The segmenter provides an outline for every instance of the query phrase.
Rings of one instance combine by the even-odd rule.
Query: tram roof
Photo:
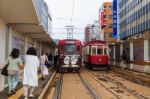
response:
[[[65,44],[67,40],[68,41],[75,41],[75,43],[80,44],[82,44],[80,40],[76,39],[61,39],[63,40],[59,40],[59,44]]]
[[[106,41],[98,40],[93,40],[95,41],[91,41],[85,44],[85,46],[92,45],[106,45]]]

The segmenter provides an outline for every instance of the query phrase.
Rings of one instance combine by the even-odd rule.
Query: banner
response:
[[[117,33],[117,0],[113,0],[113,38],[116,39],[118,38]]]

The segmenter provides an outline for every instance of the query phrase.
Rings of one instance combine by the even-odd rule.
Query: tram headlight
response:
[[[99,63],[100,62],[103,60],[99,59]]]

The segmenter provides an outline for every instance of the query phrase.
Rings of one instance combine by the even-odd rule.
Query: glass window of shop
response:
[[[109,56],[110,60],[113,60],[113,46],[109,46],[109,54],[110,58]]]
[[[119,61],[120,59],[120,44],[117,44],[115,50],[116,61]]]
[[[19,49],[20,52],[20,56],[23,62],[24,59],[24,56],[25,52],[24,54],[25,46],[24,40],[21,39],[16,37],[13,37],[12,42],[12,48],[15,48]]]
[[[130,43],[129,42],[125,42],[123,45],[123,52],[124,50],[127,58],[127,60],[130,60]]]
[[[149,54],[149,62],[150,60],[150,40],[148,40],[148,47],[149,45],[148,49],[149,51],[148,50]]]
[[[133,43],[133,57],[135,61],[144,61],[144,41],[143,40],[139,40]]]

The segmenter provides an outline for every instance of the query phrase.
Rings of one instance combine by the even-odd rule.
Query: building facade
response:
[[[37,51],[37,55],[39,56],[42,49],[45,49],[48,53],[51,49],[53,51],[55,50],[51,47],[50,49],[50,43],[52,39],[50,35],[52,30],[47,27],[51,27],[52,18],[48,8],[47,4],[42,0],[12,0],[14,1],[6,0],[1,0],[0,3],[0,48],[0,53],[1,51],[0,58],[0,70],[2,69],[5,63],[5,61],[9,55],[13,48],[18,48],[20,51],[20,56],[23,62],[24,60],[24,56],[26,52],[29,47],[35,47]],[[0,74],[0,91],[2,91],[7,85],[7,78],[6,78]]]
[[[99,23],[100,22],[96,21],[92,24],[88,24],[85,28],[85,43],[86,43],[93,40],[100,40],[99,26]]]
[[[118,34],[119,36],[118,41],[115,45],[111,45],[112,47],[113,53],[114,55],[113,60],[115,60],[115,61],[119,60],[119,55],[116,54],[119,52],[120,56],[124,50],[129,60],[129,63],[127,67],[127,68],[132,69],[139,71],[148,72],[150,73],[150,66],[149,68],[150,62],[150,22],[150,1],[148,0],[118,0],[117,5],[118,3],[118,29]]]
[[[101,38],[107,42],[108,44],[112,43],[116,42],[115,41],[112,36],[113,32],[113,24],[112,26],[113,22],[112,5],[112,2],[104,2],[100,8],[99,11],[99,20],[100,32],[102,36]]]

